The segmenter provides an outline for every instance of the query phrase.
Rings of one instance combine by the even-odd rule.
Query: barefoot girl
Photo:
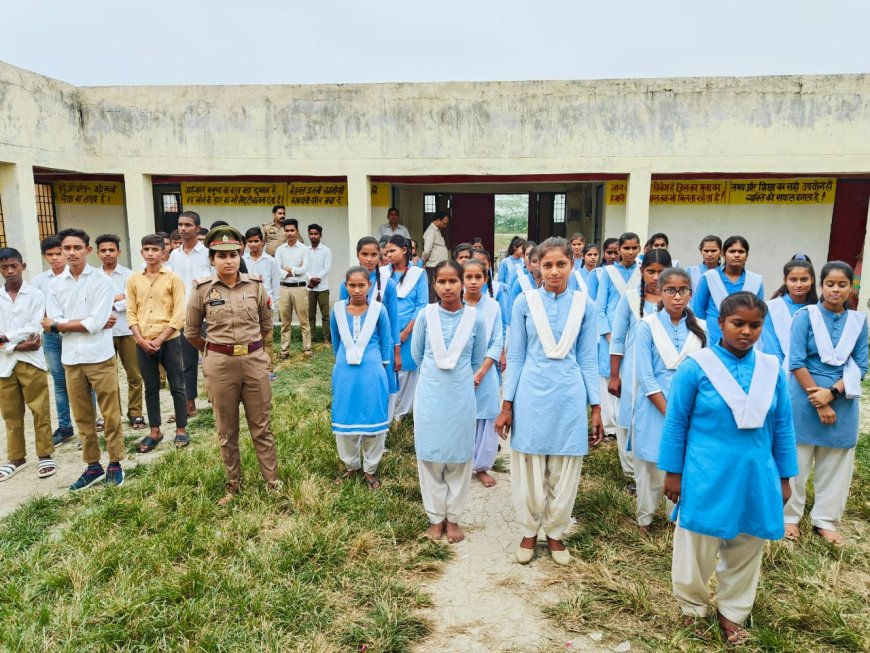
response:
[[[815,501],[810,517],[815,532],[834,545],[843,541],[837,530],[844,511],[851,483],[859,426],[860,383],[868,368],[868,330],[865,313],[845,309],[853,281],[853,270],[842,261],[832,261],[823,266],[820,276],[822,301],[798,311],[793,319],[789,357],[792,374],[790,388],[798,447],[799,474],[793,481],[793,496],[786,507],[785,518],[788,538],[799,537],[798,524],[804,513],[806,484],[810,473],[814,468]]]
[[[690,355],[674,375],[668,400],[657,466],[666,472],[664,493],[672,502],[679,502],[672,563],[673,593],[688,619],[706,616],[709,600],[707,582],[715,570],[718,581],[717,601],[719,626],[727,643],[738,644],[749,636],[742,626],[752,610],[757,588],[765,539],[783,538],[782,508],[790,493],[788,479],[797,473],[794,431],[786,378],[776,358],[752,349],[760,335],[767,307],[754,293],[738,292],[723,300],[718,314],[722,340]]]
[[[638,325],[635,336],[635,371],[637,383],[631,441],[637,493],[636,523],[642,532],[647,532],[663,496],[664,474],[657,466],[663,423],[672,379],[678,366],[690,354],[706,346],[706,336],[703,323],[699,322],[688,307],[691,296],[691,287],[688,272],[678,268],[669,268],[659,275],[660,300],[659,311],[646,315]],[[673,510],[669,501],[666,510],[668,516]]]
[[[462,304],[462,270],[455,261],[445,261],[435,266],[434,285],[440,303],[430,304],[419,314],[413,330],[411,353],[420,370],[415,396],[414,415],[414,437],[422,499],[431,525],[425,534],[435,540],[446,534],[449,543],[461,541],[465,536],[458,525],[470,487],[476,428],[476,405],[473,373],[481,367],[486,351],[485,326],[476,309]]]
[[[702,257],[702,262],[697,265],[688,267],[686,271],[689,273],[693,291],[697,291],[700,280],[702,275],[709,270],[713,270],[719,266],[722,252],[722,241],[718,236],[712,235],[708,235],[703,238],[699,246],[699,250]]]
[[[340,483],[358,474],[361,467],[368,486],[373,489],[380,487],[377,469],[384,451],[385,436],[389,425],[388,418],[389,393],[386,368],[389,364],[392,341],[389,318],[384,306],[378,301],[367,301],[371,284],[369,271],[362,267],[352,267],[346,273],[345,286],[350,299],[336,302],[329,321],[335,360],[332,378],[332,426],[340,458],[347,469],[335,482]],[[361,447],[363,460],[360,465],[360,451]]]
[[[567,291],[568,278],[572,270],[571,248],[563,238],[548,238],[539,247],[543,286],[520,296],[513,307],[502,408],[494,427],[503,438],[511,427],[511,472],[513,500],[523,537],[516,551],[517,561],[524,565],[532,560],[539,530],[543,529],[553,560],[559,564],[568,564],[571,557],[561,539],[569,525],[580,479],[583,456],[588,453],[588,432],[591,425],[591,442],[596,445],[602,438],[596,358],[596,312],[586,293]],[[591,423],[586,420],[586,406],[591,405]]]
[[[768,312],[762,334],[761,343],[763,352],[777,356],[787,373],[789,369],[789,348],[792,320],[797,311],[805,305],[819,303],[815,285],[815,274],[812,264],[807,258],[789,260],[783,268],[784,283],[773,295],[772,299],[767,302]]]

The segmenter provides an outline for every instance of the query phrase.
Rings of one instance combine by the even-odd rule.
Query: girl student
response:
[[[743,236],[735,235],[726,239],[723,245],[724,264],[720,267],[706,271],[702,276],[694,293],[692,308],[697,316],[706,321],[710,343],[717,343],[721,335],[718,325],[719,306],[727,296],[739,291],[751,292],[763,300],[764,296],[763,281],[761,275],[746,270],[745,266],[749,251],[748,241]]]
[[[569,241],[571,246],[573,259],[573,269],[578,271],[583,267],[584,263],[583,253],[586,245],[586,241],[585,237],[582,233],[576,232],[571,235]]]
[[[601,335],[598,341],[598,360],[600,380],[600,399],[601,415],[605,438],[610,439],[614,438],[616,433],[616,398],[608,393],[607,387],[610,371],[610,362],[609,343],[606,336]],[[601,276],[604,272],[604,267],[613,264],[619,260],[619,246],[617,238],[609,238],[604,241],[599,266],[590,272],[586,278],[589,297],[594,303],[597,299],[597,293]]]
[[[507,249],[507,256],[500,261],[497,276],[499,283],[504,284],[509,291],[516,277],[517,271],[524,267],[524,253],[525,239],[515,235],[511,240]]]
[[[789,370],[789,348],[792,320],[797,311],[805,305],[818,303],[818,296],[816,291],[815,274],[811,261],[804,254],[799,254],[784,265],[783,271],[784,283],[767,302],[768,310],[760,342],[762,352],[777,356],[787,373]]]
[[[689,307],[692,294],[690,276],[686,271],[678,268],[669,268],[660,273],[658,283],[660,298],[657,312],[650,312],[638,324],[634,340],[636,388],[631,437],[637,495],[636,518],[639,530],[644,533],[648,531],[662,498],[665,474],[657,466],[661,434],[672,380],[677,368],[688,355],[706,346],[705,324],[697,320]],[[669,501],[665,511],[670,515],[673,507]]]
[[[418,255],[418,245],[416,240],[410,238],[409,242],[410,251],[409,249],[410,255],[409,259],[411,267],[419,267],[423,268],[424,266],[422,259]]]
[[[476,408],[474,374],[482,366],[487,346],[484,321],[480,319],[477,309],[462,303],[462,270],[454,260],[438,263],[434,275],[434,287],[440,302],[428,305],[418,316],[413,329],[411,353],[420,370],[415,396],[414,413],[414,437],[422,501],[431,525],[425,535],[436,540],[446,534],[448,542],[455,543],[465,538],[458,524],[469,492],[473,461],[476,429]]]
[[[608,238],[602,243],[598,266],[587,275],[587,284],[589,288],[590,297],[595,301],[597,297],[597,291],[600,281],[601,274],[604,273],[603,267],[616,263],[619,259],[619,249],[618,238]]]
[[[703,238],[699,245],[699,250],[701,254],[702,260],[700,264],[687,268],[692,285],[693,290],[697,290],[701,277],[706,271],[715,269],[719,266],[722,252],[722,241],[718,236],[712,235],[708,235]]]
[[[493,278],[492,263],[491,255],[486,249],[480,248],[476,248],[473,253],[473,259],[479,261],[484,264],[486,270],[487,282],[486,290],[490,297],[494,298],[500,305],[503,330],[505,334],[509,320],[510,300],[508,288]],[[506,362],[504,346],[507,343],[503,342],[503,350],[499,362],[499,370],[504,371]]]
[[[785,510],[786,536],[792,539],[799,537],[798,524],[804,512],[807,479],[814,468],[815,502],[810,517],[815,532],[832,544],[842,544],[842,538],[837,529],[845,508],[854,467],[855,447],[858,440],[860,383],[868,368],[868,329],[865,313],[846,309],[853,280],[853,269],[841,260],[826,263],[820,274],[822,299],[818,304],[809,305],[796,313],[792,323],[789,357],[791,370],[790,389],[798,448],[799,473],[792,483],[793,494]]]
[[[721,339],[693,353],[679,366],[670,385],[657,467],[665,472],[664,494],[678,506],[673,545],[672,589],[687,622],[706,616],[709,600],[707,583],[714,570],[718,579],[717,614],[723,637],[730,644],[740,644],[749,637],[742,625],[751,612],[757,589],[765,541],[783,538],[782,510],[790,494],[789,478],[798,473],[793,422],[786,378],[775,357],[753,350],[764,323],[766,304],[753,293],[739,291],[723,300],[718,315]]]
[[[511,287],[509,301],[509,308],[512,313],[512,307],[517,297],[524,292],[535,288],[541,286],[541,281],[539,265],[539,256],[537,252],[537,245],[532,241],[527,241],[524,246],[524,253],[525,267],[517,269],[516,277]]]
[[[494,423],[499,411],[500,380],[498,373],[498,365],[502,356],[504,339],[504,327],[498,302],[489,294],[483,290],[488,281],[486,264],[478,259],[470,259],[463,267],[464,299],[465,306],[474,306],[484,322],[486,343],[486,354],[479,368],[474,370],[474,376],[476,407],[476,427],[473,464],[472,470],[476,478],[486,487],[493,487],[497,482],[489,473],[498,452],[498,436],[494,428]]]
[[[568,292],[568,278],[572,270],[572,252],[563,238],[548,238],[539,247],[543,287],[521,294],[513,306],[502,407],[495,425],[497,433],[504,438],[511,427],[511,471],[513,500],[523,536],[516,551],[517,562],[525,565],[533,559],[539,530],[543,529],[553,560],[559,564],[569,564],[571,557],[561,539],[569,525],[580,479],[583,456],[588,453],[587,435],[591,424],[591,443],[598,444],[602,438],[596,358],[596,311],[586,292]],[[587,423],[586,405],[591,406],[591,422]]]
[[[330,317],[330,328],[335,359],[332,378],[332,426],[340,459],[346,467],[344,473],[335,480],[339,484],[359,474],[362,468],[364,478],[370,489],[378,489],[381,484],[377,476],[377,469],[383,454],[386,434],[389,426],[388,414],[389,392],[387,368],[392,348],[391,324],[385,307],[377,300],[369,301],[370,275],[366,268],[358,266],[348,269],[344,283],[349,299],[336,302]],[[359,457],[362,448],[362,465]]]
[[[471,258],[474,248],[470,243],[461,243],[452,251],[452,258],[461,266]]]
[[[391,418],[399,418],[411,413],[417,378],[417,367],[411,355],[411,336],[417,315],[428,303],[428,281],[424,268],[411,266],[409,256],[409,241],[397,233],[391,237],[386,246],[386,255],[389,262],[388,271],[396,287],[398,323],[402,366],[398,373],[398,392],[391,396]]]
[[[624,473],[628,478],[634,478],[634,460],[628,441],[628,434],[633,420],[635,375],[634,370],[634,348],[635,330],[639,320],[656,311],[660,296],[658,285],[659,274],[671,266],[671,257],[666,249],[654,249],[647,254],[640,268],[640,284],[637,288],[627,289],[619,301],[613,317],[610,347],[610,372],[607,390],[612,396],[619,398],[616,417],[616,435],[619,460]]]

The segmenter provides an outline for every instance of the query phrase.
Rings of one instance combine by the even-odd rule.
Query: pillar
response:
[[[34,180],[32,163],[28,161],[5,165],[0,165],[0,200],[2,204],[7,244],[20,251],[28,267],[26,276],[30,279],[42,270],[42,258],[41,254]]]
[[[151,176],[136,172],[126,172],[124,176],[125,192],[125,204],[127,223],[128,242],[131,266],[136,271],[143,263],[140,253],[142,237],[155,232],[154,201],[151,180]]]
[[[348,192],[348,219],[349,261],[356,262],[356,243],[361,237],[373,235],[371,203],[371,182],[369,176],[361,173],[347,174]]]
[[[651,170],[634,170],[629,173],[626,202],[626,214],[625,231],[637,233],[640,238],[641,246],[645,242],[649,228],[649,202],[651,186]]]

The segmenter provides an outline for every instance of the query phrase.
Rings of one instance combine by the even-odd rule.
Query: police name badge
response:
[[[208,296],[208,305],[213,306],[224,305],[225,301],[222,297],[220,292],[216,289],[212,289]]]

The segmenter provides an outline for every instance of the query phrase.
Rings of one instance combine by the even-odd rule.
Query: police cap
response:
[[[242,249],[244,242],[242,235],[237,229],[227,225],[221,225],[210,230],[205,237],[205,244],[210,250],[217,251],[232,251]]]

